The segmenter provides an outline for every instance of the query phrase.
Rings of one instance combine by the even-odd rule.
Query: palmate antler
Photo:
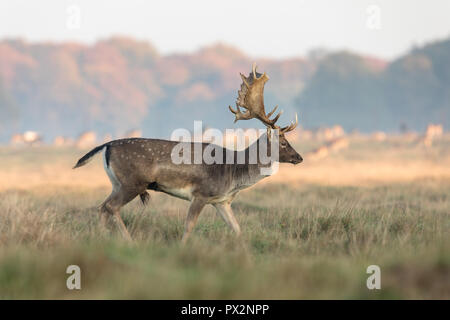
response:
[[[269,118],[274,114],[278,107],[277,105],[272,111],[267,114],[265,113],[264,98],[264,85],[269,79],[268,75],[264,72],[263,74],[256,72],[256,63],[253,63],[252,72],[246,77],[242,74],[240,74],[243,82],[239,91],[238,92],[238,97],[236,101],[236,110],[229,106],[230,111],[235,115],[235,122],[239,120],[248,120],[254,118],[258,119],[269,128],[274,129],[280,129],[279,133],[282,134],[293,130],[297,126],[298,122],[297,115],[296,116],[296,121],[288,126],[281,128],[275,124],[283,112],[279,112],[273,119]],[[245,110],[242,114],[240,107],[244,108]]]

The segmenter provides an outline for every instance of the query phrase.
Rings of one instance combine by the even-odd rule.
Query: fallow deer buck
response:
[[[191,202],[188,212],[182,241],[184,244],[195,225],[200,213],[206,204],[211,204],[230,227],[239,235],[240,227],[232,211],[231,203],[239,191],[253,185],[267,176],[262,174],[260,169],[268,165],[261,162],[258,148],[262,139],[266,139],[267,150],[271,150],[271,128],[278,134],[278,162],[297,164],[304,160],[291,146],[284,135],[296,127],[298,121],[280,129],[276,123],[282,112],[270,119],[277,107],[266,115],[263,96],[264,86],[269,78],[265,73],[261,74],[256,72],[256,65],[253,64],[252,72],[246,77],[241,74],[242,82],[236,103],[236,110],[228,107],[235,116],[235,121],[257,118],[267,127],[268,134],[261,135],[256,142],[256,149],[252,145],[241,151],[233,151],[214,144],[215,152],[223,153],[224,161],[220,163],[206,164],[203,159],[199,164],[173,163],[171,156],[173,148],[181,142],[153,139],[136,138],[115,140],[96,147],[80,159],[74,168],[82,167],[96,154],[103,150],[104,167],[112,185],[112,192],[101,206],[100,215],[102,223],[106,223],[110,216],[114,219],[123,236],[127,239],[131,238],[120,216],[120,208],[139,195],[144,204],[148,203],[149,195],[146,190],[159,191]],[[242,156],[245,160],[243,164],[225,162],[227,151],[237,159]],[[191,150],[198,148],[203,151],[209,144],[185,142]],[[250,150],[257,150],[257,161],[250,161]],[[241,112],[240,106],[246,111]]]

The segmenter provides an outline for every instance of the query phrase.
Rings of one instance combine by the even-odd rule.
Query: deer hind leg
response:
[[[239,236],[241,232],[240,227],[234,215],[231,207],[231,203],[227,202],[222,203],[214,204],[214,205],[218,213],[233,231]]]
[[[140,192],[133,190],[128,190],[123,188],[117,189],[119,190],[114,190],[101,206],[100,214],[102,224],[105,226],[110,219],[112,218],[114,222],[124,238],[129,241],[132,240],[130,235],[120,215],[120,208],[135,198]]]
[[[185,224],[185,230],[182,239],[182,243],[185,244],[197,221],[200,214],[206,203],[203,199],[199,198],[194,198],[191,203],[188,212],[187,218]]]
[[[107,227],[110,220],[111,215],[112,215],[110,211],[107,206],[107,204],[112,196],[114,194],[112,193],[100,206],[100,213],[99,211],[100,217],[100,221],[101,231],[105,233],[106,233],[108,228]]]

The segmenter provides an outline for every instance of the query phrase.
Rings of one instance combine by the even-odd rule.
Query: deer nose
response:
[[[300,164],[303,160],[303,159],[300,154],[297,154],[297,159],[299,162]]]

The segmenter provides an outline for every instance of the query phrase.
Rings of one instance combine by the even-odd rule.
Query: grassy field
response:
[[[105,235],[99,233],[97,207],[110,192],[110,186],[99,157],[82,169],[70,170],[76,160],[84,154],[83,150],[45,147],[18,149],[0,147],[0,298],[77,299],[128,298],[147,299],[273,299],[349,298],[368,299],[450,298],[450,139],[446,137],[429,149],[395,138],[383,142],[374,142],[361,138],[353,138],[348,149],[314,162],[308,160],[296,167],[282,166],[276,175],[241,193],[232,205],[243,230],[242,239],[237,240],[211,207],[204,209],[187,247],[179,245],[188,203],[163,194],[152,193],[149,206],[143,207],[136,199],[122,210],[123,217],[135,241],[131,244],[124,243],[116,233]],[[78,265],[82,269],[81,290],[67,290],[67,265]],[[366,285],[368,265],[378,265],[381,269],[381,290],[368,290]],[[315,146],[313,142],[296,145],[302,155]]]

